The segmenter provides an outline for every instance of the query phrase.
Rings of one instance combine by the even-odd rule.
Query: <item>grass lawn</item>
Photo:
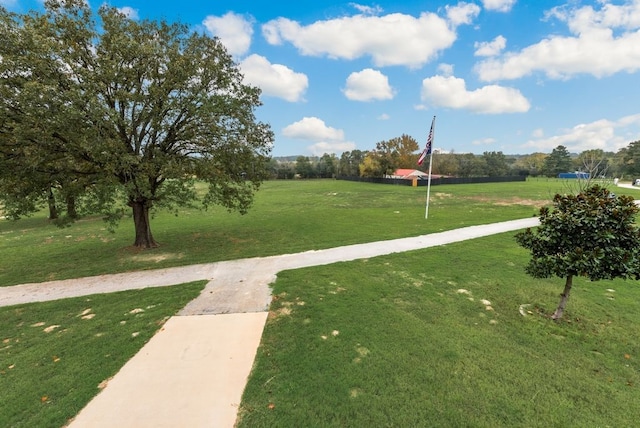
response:
[[[424,234],[473,225],[534,216],[540,206],[549,203],[556,192],[560,192],[567,186],[563,181],[542,179],[525,182],[432,186],[428,222],[424,219],[426,187],[383,185],[332,180],[291,181],[267,181],[256,195],[254,207],[244,216],[217,208],[205,212],[191,209],[183,209],[178,216],[165,212],[158,212],[152,220],[152,231],[162,246],[153,250],[136,250],[131,247],[134,238],[131,218],[125,218],[115,233],[108,232],[102,220],[96,217],[83,219],[70,227],[61,229],[49,224],[44,213],[16,222],[0,221],[0,286],[101,274],[159,268],[259,256],[274,255]]]
[[[155,333],[167,319],[198,295],[206,282],[202,281],[188,284],[66,299],[50,302],[29,304],[0,308],[0,403],[0,427],[60,427],[77,414],[99,391],[101,383],[115,374]]]
[[[509,234],[425,250],[347,263],[280,273],[271,314],[241,409],[241,426],[462,426],[629,426],[637,419],[638,347],[637,282],[576,283],[563,324],[551,322],[546,316],[554,310],[563,281],[536,281],[523,274],[527,256]],[[542,179],[516,183],[433,186],[428,220],[424,220],[425,188],[367,184],[332,180],[267,182],[257,195],[253,209],[245,217],[216,208],[207,212],[183,209],[178,216],[158,211],[151,224],[160,248],[144,251],[134,250],[131,218],[125,219],[116,233],[109,233],[99,218],[85,218],[62,230],[48,223],[43,213],[18,222],[0,221],[0,286],[295,252],[431,233],[467,226],[532,216],[557,193],[567,189],[562,181]],[[95,395],[98,384],[114,374],[151,337],[165,319],[195,297],[204,283],[0,308],[0,404],[0,426],[61,426]]]
[[[241,404],[239,427],[279,427],[304,426],[495,427],[499,426],[628,427],[637,425],[640,381],[640,313],[637,309],[640,293],[637,281],[606,281],[593,283],[578,279],[568,305],[564,321],[557,323],[548,318],[557,305],[563,280],[534,280],[523,272],[529,254],[514,243],[513,232],[419,251],[280,273],[275,285],[273,302],[255,365]]]

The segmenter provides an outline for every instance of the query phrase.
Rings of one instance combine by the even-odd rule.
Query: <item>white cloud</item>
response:
[[[477,42],[473,45],[476,49],[474,56],[495,56],[499,54],[506,46],[506,40],[507,39],[500,35],[490,42]]]
[[[563,130],[560,134],[546,138],[538,138],[527,141],[523,146],[533,148],[537,151],[545,150],[550,151],[560,145],[564,145],[570,152],[580,152],[593,149],[601,149],[605,151],[616,151],[627,146],[632,141],[637,140],[637,136],[640,132],[640,114],[623,117],[617,120],[602,119],[586,124],[579,124],[570,129]]]
[[[128,18],[132,20],[137,20],[139,19],[138,10],[127,6],[119,8],[118,7],[118,11],[123,14]]]
[[[482,0],[483,7],[487,10],[502,12],[509,12],[515,4],[517,0]]]
[[[298,73],[283,65],[279,64],[272,64],[265,58],[256,54],[248,56],[239,65],[246,82],[259,87],[264,95],[272,96],[281,98],[291,102],[301,101],[305,92],[308,87],[308,79],[306,75],[302,73]]]
[[[390,115],[386,113],[384,113],[380,115],[376,118],[379,120],[388,120],[390,119]]]
[[[2,6],[8,8],[8,9],[16,5],[17,5],[17,0],[0,0],[0,6]]]
[[[437,69],[440,74],[446,76],[452,76],[454,73],[454,65],[450,64],[442,63],[438,65]]]
[[[336,141],[344,141],[344,132],[341,130],[327,126],[324,121],[316,117],[305,117],[299,121],[285,127],[282,132],[284,136],[296,139],[308,140],[317,142],[325,140]]]
[[[350,142],[320,142],[307,147],[307,148],[313,155],[317,156],[321,156],[327,153],[341,153],[347,151],[351,151],[357,148],[356,143]]]
[[[251,40],[253,33],[253,18],[240,15],[232,12],[229,12],[220,17],[216,16],[207,16],[203,22],[204,26],[210,34],[219,38],[231,55],[238,56],[244,55],[248,51],[251,44]]]
[[[494,58],[478,63],[475,69],[482,81],[494,81],[504,79],[517,79],[537,71],[544,72],[549,78],[568,78],[576,74],[588,74],[601,77],[624,71],[633,72],[640,70],[640,1],[631,0],[621,6],[600,2],[600,9],[596,10],[590,6],[555,8],[548,13],[548,17],[555,18],[566,23],[572,35],[568,36],[558,35],[551,36],[519,51],[506,53],[502,58]]]
[[[489,138],[478,139],[480,140],[473,140],[471,145],[484,146],[493,144],[497,141],[493,138],[487,137]]]
[[[306,148],[315,155],[321,155],[325,153],[338,153],[355,149],[356,146],[354,142],[345,141],[344,134],[342,130],[327,126],[324,121],[316,117],[305,117],[299,121],[285,127],[282,131],[283,136],[294,139],[309,141],[314,142]]]
[[[575,7],[571,7],[571,4],[559,7],[554,7],[546,14],[546,18],[556,18],[562,22],[566,22],[572,33],[577,34],[583,33],[595,28],[608,29],[620,28],[624,30],[637,30],[640,25],[640,5],[637,0],[626,0],[620,5],[610,4],[606,1],[601,0],[597,2],[601,4],[600,10],[594,10],[592,6]]]
[[[538,139],[544,137],[544,130],[540,128],[538,128],[534,130],[532,134],[533,137]]]
[[[368,68],[358,72],[351,73],[347,79],[345,88],[343,92],[348,99],[356,101],[385,100],[394,98],[394,92],[392,88],[389,84],[388,77],[379,71]]]
[[[447,5],[445,8],[446,10],[447,16],[451,23],[455,27],[465,24],[470,24],[473,20],[480,12],[480,7],[475,4],[471,3],[460,2],[455,6],[451,6]]]
[[[355,3],[350,3],[350,6],[354,7],[357,10],[362,14],[367,15],[379,15],[384,10],[379,6],[368,6]]]
[[[466,84],[463,79],[452,76],[447,77],[437,75],[423,80],[421,98],[432,105],[442,107],[469,110],[476,113],[492,114],[524,112],[528,111],[530,107],[529,101],[516,89],[495,85],[488,85],[472,91],[466,90]]]
[[[351,60],[365,56],[370,56],[376,66],[404,65],[413,68],[418,68],[434,58],[444,49],[451,47],[456,38],[455,27],[461,23],[466,23],[478,13],[479,7],[472,5],[453,7],[447,10],[451,22],[432,13],[423,13],[418,17],[397,13],[378,16],[357,15],[315,22],[305,27],[299,23],[282,17],[268,22],[261,27],[265,38],[271,45],[279,45],[288,42],[295,46],[302,55],[315,56],[326,56],[330,58]]]

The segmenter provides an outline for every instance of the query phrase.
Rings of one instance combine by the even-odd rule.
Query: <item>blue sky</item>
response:
[[[417,1],[340,2],[324,0],[305,2],[250,0],[184,1],[111,0],[110,4],[126,12],[133,19],[162,19],[187,23],[195,30],[220,38],[240,66],[247,82],[261,88],[263,105],[256,112],[259,120],[270,123],[276,136],[273,156],[339,154],[347,150],[372,150],[377,142],[408,134],[424,145],[432,117],[436,116],[434,148],[458,153],[500,151],[506,154],[548,153],[560,144],[575,152],[591,149],[615,151],[640,138],[640,0],[615,1],[481,0],[463,2]],[[42,6],[35,0],[0,0],[0,4],[19,13]],[[91,0],[91,6],[99,7],[98,0]]]

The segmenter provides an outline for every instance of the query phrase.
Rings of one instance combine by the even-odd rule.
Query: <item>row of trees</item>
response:
[[[16,219],[37,209],[43,201],[48,201],[51,218],[61,217],[70,220],[84,213],[100,213],[114,222],[122,216],[126,207],[130,207],[135,226],[135,246],[148,248],[158,245],[151,232],[149,212],[159,206],[178,208],[199,199],[205,204],[220,204],[231,210],[246,211],[252,202],[253,194],[267,174],[273,135],[269,125],[256,121],[254,111],[260,104],[260,89],[244,84],[239,69],[218,39],[195,33],[183,24],[151,21],[132,21],[111,6],[102,6],[98,12],[99,24],[85,0],[46,0],[44,13],[13,14],[0,6],[0,169],[0,202],[4,216]],[[207,192],[200,196],[194,187],[195,178],[210,183]]]
[[[553,149],[551,153],[536,153],[525,155],[506,155],[500,151],[487,151],[480,155],[436,152],[433,156],[432,174],[462,177],[487,176],[503,176],[516,175],[557,177],[559,173],[578,171],[588,172],[593,176],[621,177],[640,176],[640,141],[634,141],[624,148],[615,153],[597,149],[584,151],[578,154],[571,154],[566,147],[561,145]],[[320,157],[299,156],[294,160],[288,159],[272,159],[269,168],[272,177],[285,179],[297,177],[304,178],[323,178],[341,176],[383,177],[400,168],[417,169],[428,169],[428,162],[419,167],[417,163],[419,144],[411,137],[404,135],[398,138],[377,143],[376,148],[371,151],[356,150],[344,152],[339,159],[335,154],[325,154]]]

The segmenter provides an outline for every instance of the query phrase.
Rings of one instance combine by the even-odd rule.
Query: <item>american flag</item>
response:
[[[424,150],[421,154],[418,160],[418,165],[422,165],[427,155],[431,154],[432,149],[433,137],[435,119],[435,115],[434,117],[431,126],[429,134],[427,139],[426,146]]]

